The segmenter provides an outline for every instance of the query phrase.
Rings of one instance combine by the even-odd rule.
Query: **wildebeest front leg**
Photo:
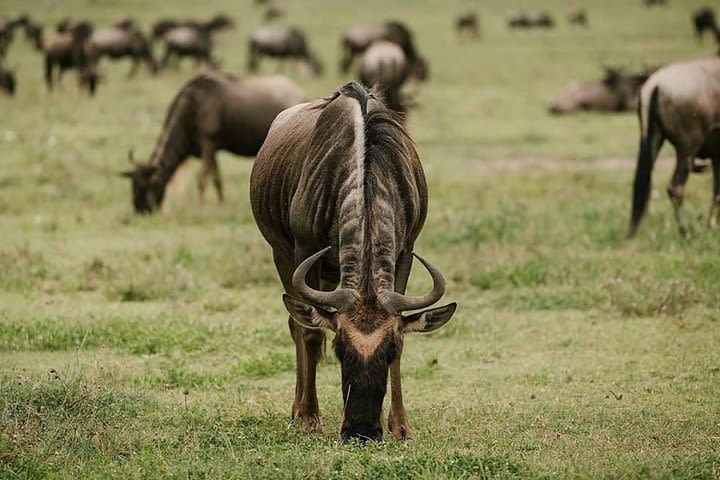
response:
[[[684,198],[684,190],[689,174],[690,156],[683,151],[679,150],[676,153],[676,166],[670,183],[667,188],[667,192],[674,209],[676,221],[681,235],[685,236],[688,232],[687,225],[681,211]]]
[[[415,437],[410,429],[407,414],[404,405],[402,393],[400,361],[403,347],[402,339],[398,345],[398,349],[396,359],[390,365],[391,406],[388,418],[388,430],[391,435],[396,438],[406,440],[411,440]],[[395,291],[399,293],[405,293],[406,288],[410,273],[413,259],[411,250],[401,254],[396,264],[395,281]]]
[[[208,140],[203,140],[201,143],[202,166],[198,182],[199,195],[200,201],[203,201],[205,189],[208,175],[212,175],[215,189],[220,203],[224,201],[222,180],[220,176],[219,167],[217,163],[215,154],[216,150],[214,143]]]
[[[718,216],[720,216],[720,156],[717,156],[712,159],[713,187],[713,195],[708,220],[708,225],[711,229],[717,227],[718,223]]]

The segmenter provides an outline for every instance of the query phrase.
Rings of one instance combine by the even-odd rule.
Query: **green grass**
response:
[[[405,399],[417,443],[336,444],[342,409],[339,367],[329,352],[318,370],[318,386],[325,432],[311,435],[288,423],[294,388],[294,352],[270,251],[254,224],[247,195],[251,162],[222,153],[220,161],[226,187],[227,203],[197,202],[193,184],[198,162],[192,162],[172,188],[164,214],[138,218],[131,213],[129,184],[115,174],[127,167],[126,152],[132,146],[140,159],[151,151],[170,99],[195,72],[188,63],[179,71],[125,81],[126,62],[101,65],[106,79],[92,101],[77,91],[72,72],[53,96],[44,91],[41,59],[19,38],[11,47],[7,63],[17,68],[18,96],[0,103],[0,478],[718,478],[720,474],[720,265],[717,232],[704,228],[712,183],[707,175],[690,178],[686,207],[692,235],[679,237],[664,189],[673,162],[667,148],[658,163],[649,215],[634,241],[624,241],[638,131],[634,114],[549,118],[544,106],[567,81],[598,78],[601,64],[621,64],[636,68],[715,53],[710,41],[698,46],[692,36],[688,15],[704,2],[674,0],[665,8],[645,9],[639,0],[476,2],[307,0],[283,3],[291,22],[304,27],[330,74],[317,80],[292,72],[311,96],[325,95],[350,78],[337,76],[340,30],[352,24],[401,17],[416,31],[420,51],[429,58],[432,79],[418,91],[419,109],[411,111],[409,128],[418,145],[429,182],[430,212],[416,250],[441,268],[447,278],[447,300],[460,303],[453,321],[433,335],[408,337],[403,362]],[[250,2],[69,1],[52,3],[0,0],[0,14],[26,10],[50,26],[66,14],[88,17],[102,25],[130,13],[146,25],[161,15],[198,16],[226,10],[239,26],[218,38],[217,51],[225,71],[244,72],[246,36],[262,15]],[[504,25],[505,16],[520,9],[549,9],[560,22],[554,31],[511,32]],[[454,13],[469,6],[479,9],[485,34],[481,42],[459,42],[450,28]],[[586,30],[567,26],[563,14],[579,2],[587,6],[591,27]],[[418,268],[408,287],[414,295],[430,287],[430,279]]]

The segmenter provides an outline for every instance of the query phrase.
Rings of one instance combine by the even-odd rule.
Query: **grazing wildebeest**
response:
[[[569,23],[582,26],[588,26],[588,18],[587,14],[585,10],[581,8],[576,8],[569,11],[567,16]]]
[[[534,14],[520,13],[510,17],[507,23],[510,28],[530,28],[535,27],[550,28],[554,28],[554,21],[550,15],[546,12],[541,12]]]
[[[95,30],[92,34],[89,41],[89,52],[95,62],[105,56],[114,59],[128,57],[133,60],[132,66],[128,76],[131,77],[135,74],[141,61],[144,62],[148,69],[152,73],[156,73],[157,66],[152,54],[149,42],[141,32],[133,28],[129,28],[125,29],[116,27]]]
[[[99,78],[89,49],[89,39],[92,33],[92,26],[86,22],[77,22],[71,21],[65,27],[64,32],[57,34],[50,38],[44,47],[45,63],[45,79],[48,90],[52,91],[53,83],[53,70],[56,65],[59,70],[58,81],[65,69],[77,69],[80,86],[86,88],[91,95],[95,93]]]
[[[603,80],[583,83],[571,82],[562,90],[551,103],[548,109],[550,113],[558,115],[572,113],[585,110],[620,112],[636,110],[638,102],[639,90],[653,70],[634,74],[626,74],[620,69],[606,68],[606,74]]]
[[[190,156],[201,157],[203,164],[198,185],[200,198],[202,199],[208,176],[212,175],[219,200],[223,199],[222,183],[215,155],[218,150],[225,150],[237,155],[250,156],[256,155],[266,136],[272,122],[278,113],[305,100],[305,96],[301,89],[289,79],[280,76],[260,77],[250,77],[240,80],[219,72],[207,72],[194,78],[183,87],[170,105],[161,134],[148,163],[136,165],[135,169],[122,174],[132,179],[134,208],[137,213],[150,213],[161,206],[166,186],[179,166]]]
[[[455,23],[456,30],[461,37],[466,32],[472,37],[476,38],[480,36],[480,32],[478,18],[477,14],[473,11],[461,12],[456,16]]]
[[[356,58],[365,52],[373,42],[383,40],[395,43],[401,47],[411,67],[417,77],[423,79],[427,77],[427,63],[424,58],[419,55],[415,47],[412,33],[405,25],[398,21],[388,21],[380,25],[364,25],[351,27],[343,33],[342,40],[343,57],[341,61],[340,68],[342,73],[347,73]]]
[[[685,234],[688,230],[681,212],[684,195],[684,188],[695,159],[711,159],[713,174],[713,195],[708,220],[709,226],[713,227],[717,225],[720,196],[720,58],[711,58],[667,65],[651,75],[642,87],[640,95],[639,116],[641,133],[637,164],[633,187],[633,199],[628,238],[634,235],[645,213],[650,194],[652,169],[660,148],[666,139],[674,145],[676,156],[675,170],[667,189],[681,234]]]
[[[306,430],[320,430],[322,425],[316,390],[316,369],[325,335],[322,329],[334,330],[333,348],[340,362],[344,410],[340,433],[342,439],[382,440],[382,406],[390,372],[391,401],[387,427],[394,437],[413,439],[402,398],[400,367],[404,333],[433,331],[443,326],[455,312],[456,303],[403,316],[401,312],[428,308],[443,296],[445,285],[441,272],[427,261],[416,255],[433,279],[433,291],[418,297],[404,296],[412,264],[414,243],[426,219],[427,189],[423,170],[412,140],[393,114],[366,89],[353,81],[331,97],[293,107],[278,116],[254,164],[250,184],[251,205],[258,228],[272,248],[274,262],[284,288],[283,301],[290,314],[289,328],[296,347],[296,386],[292,412]]]
[[[16,83],[14,73],[7,68],[5,64],[4,60],[2,56],[0,56],[0,90],[4,91],[10,96],[14,95],[16,87]]]
[[[249,39],[249,48],[248,67],[250,71],[257,71],[260,57],[267,56],[276,58],[301,60],[307,64],[314,75],[321,75],[323,68],[321,62],[310,50],[303,32],[295,27],[280,26],[282,27],[259,27],[252,32]]]
[[[395,112],[402,113],[405,109],[400,98],[400,89],[407,79],[409,72],[409,66],[403,51],[397,44],[385,41],[377,41],[372,44],[364,54],[359,66],[358,77],[363,84],[369,87],[377,86],[382,93],[388,107]]]
[[[180,26],[170,29],[163,37],[165,44],[165,51],[159,66],[165,69],[173,56],[178,62],[183,57],[190,57],[195,59],[197,63],[203,63],[209,68],[215,68],[215,62],[212,57],[212,39],[210,33],[195,28],[190,26]]]
[[[713,9],[708,7],[704,7],[695,12],[692,17],[692,21],[697,39],[701,42],[704,31],[709,31],[713,33],[716,39],[720,42],[720,29],[718,25],[715,13]]]

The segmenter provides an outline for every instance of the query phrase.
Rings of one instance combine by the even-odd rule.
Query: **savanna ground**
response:
[[[127,83],[127,62],[102,64],[106,80],[92,101],[77,91],[73,72],[52,96],[43,89],[41,57],[19,38],[9,51],[9,65],[16,67],[20,91],[15,99],[0,99],[0,477],[5,478],[411,478],[597,477],[714,478],[720,477],[720,264],[717,233],[703,227],[711,193],[709,175],[691,177],[686,208],[693,227],[688,239],[679,237],[664,190],[673,161],[667,146],[656,170],[650,213],[634,241],[624,241],[637,140],[635,115],[582,115],[559,119],[546,116],[545,103],[569,80],[598,78],[601,63],[637,68],[715,53],[709,38],[699,46],[692,37],[688,14],[703,2],[671,0],[665,8],[645,9],[639,0],[455,1],[362,1],[281,1],[290,22],[304,27],[329,73],[318,81],[292,71],[311,96],[325,95],[347,80],[337,75],[340,31],[352,24],[398,18],[408,22],[431,66],[431,81],[422,87],[408,123],[426,165],[431,211],[416,249],[441,268],[448,280],[447,299],[460,303],[454,319],[439,333],[408,338],[404,358],[404,391],[417,443],[336,444],[342,406],[337,363],[329,353],[319,370],[319,395],[325,423],[324,433],[308,435],[288,423],[294,385],[294,352],[270,251],[254,225],[248,199],[249,160],[221,155],[228,202],[197,201],[193,182],[175,190],[163,215],[139,218],[131,213],[129,184],[115,174],[126,167],[126,152],[132,145],[139,157],[149,155],[171,97],[194,72],[191,64],[153,78],[144,72]],[[45,22],[46,34],[63,15],[87,16],[101,26],[129,13],[146,26],[158,16],[205,16],[224,10],[237,20],[237,28],[218,37],[217,54],[225,71],[243,73],[248,31],[260,21],[261,11],[246,1],[0,1],[0,15],[24,10]],[[521,8],[547,8],[560,22],[554,31],[508,32],[503,18]],[[480,42],[459,42],[450,27],[455,12],[473,6],[481,12],[484,36]],[[568,26],[563,15],[574,4],[587,6],[591,28]],[[430,287],[427,275],[417,268],[408,289],[416,294]]]

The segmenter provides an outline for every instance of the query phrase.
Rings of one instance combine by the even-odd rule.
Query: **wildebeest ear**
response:
[[[336,331],[336,314],[308,304],[302,301],[298,300],[287,294],[283,294],[283,300],[287,310],[296,322],[303,327],[315,329],[323,328]]]
[[[124,171],[119,173],[119,176],[127,178],[133,178],[135,171],[133,170],[127,170],[129,171]]]
[[[415,332],[426,333],[439,329],[449,321],[456,310],[457,304],[454,302],[447,305],[440,307],[428,309],[411,315],[402,317],[402,334]]]

